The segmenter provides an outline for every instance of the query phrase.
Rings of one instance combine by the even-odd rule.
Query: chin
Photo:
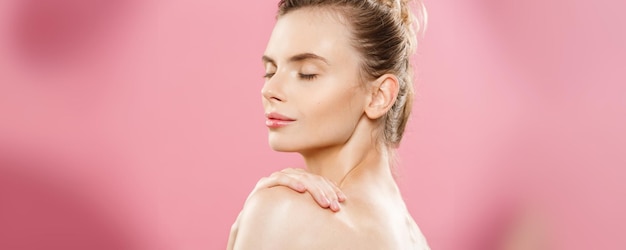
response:
[[[276,138],[279,136],[274,136],[270,135],[268,139],[268,143],[271,149],[278,152],[294,152],[298,151],[298,147],[294,146],[293,140],[289,140],[288,138]]]
[[[293,137],[272,136],[271,133],[269,137],[268,143],[271,149],[277,152],[284,152],[293,153],[302,151],[306,146],[307,145],[302,145],[302,143],[298,143]]]
[[[298,149],[294,147],[290,147],[286,145],[282,145],[277,143],[271,143],[270,141],[269,145],[272,150],[279,152],[296,152],[300,151]]]
[[[270,144],[270,148],[274,151],[279,152],[295,152],[286,148],[278,147],[271,145]]]

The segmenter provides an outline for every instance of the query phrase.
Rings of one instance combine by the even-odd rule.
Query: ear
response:
[[[370,90],[370,97],[366,105],[365,112],[369,119],[377,119],[381,117],[392,107],[396,100],[399,89],[399,84],[398,80],[396,76],[392,74],[386,74],[373,81]]]

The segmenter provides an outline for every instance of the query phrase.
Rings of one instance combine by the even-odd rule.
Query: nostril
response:
[[[270,101],[278,101],[282,102],[284,98],[283,99],[279,93],[272,89],[266,88],[265,88],[263,89],[262,90],[262,96],[266,99]]]

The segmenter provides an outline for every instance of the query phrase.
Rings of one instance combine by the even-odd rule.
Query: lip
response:
[[[271,113],[266,114],[266,126],[270,128],[278,128],[286,126],[292,123],[297,120],[294,119],[278,113],[273,112]]]

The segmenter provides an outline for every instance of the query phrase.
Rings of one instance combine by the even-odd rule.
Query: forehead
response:
[[[265,54],[279,61],[295,54],[308,53],[312,53],[323,57],[332,61],[345,59],[341,57],[354,57],[356,52],[350,42],[350,31],[338,12],[328,8],[303,8],[288,13],[278,18],[267,46]]]

